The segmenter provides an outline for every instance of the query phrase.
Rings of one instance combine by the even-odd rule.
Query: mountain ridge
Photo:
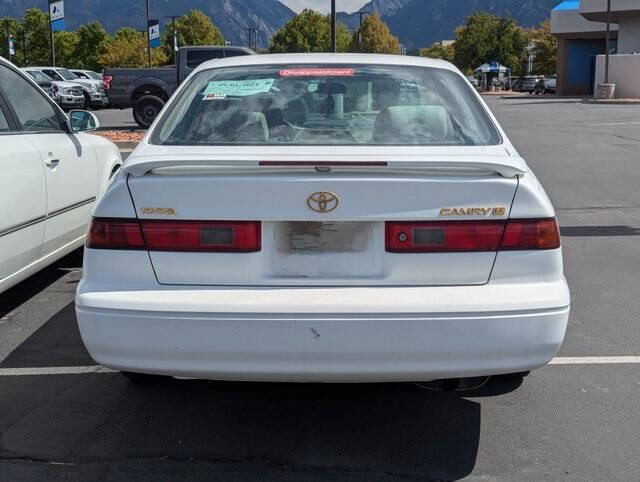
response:
[[[500,15],[509,12],[522,26],[531,27],[549,17],[551,9],[561,0],[372,0],[361,9],[377,11],[393,32],[408,48],[429,47],[433,42],[454,38],[454,31],[473,11],[481,10]],[[183,14],[196,7],[209,15],[222,32],[226,40],[238,45],[248,45],[246,28],[258,28],[258,46],[267,47],[271,36],[296,13],[278,0],[153,0],[151,17],[160,19],[163,24],[170,20],[165,16]],[[67,28],[72,29],[93,20],[99,20],[110,34],[126,24],[144,31],[146,14],[145,0],[65,0]],[[7,16],[22,18],[26,9],[35,6],[47,12],[47,0],[0,0],[0,17]],[[360,17],[355,13],[340,12],[337,18],[352,29],[356,28]]]

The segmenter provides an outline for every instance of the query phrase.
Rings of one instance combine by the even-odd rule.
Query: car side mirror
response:
[[[97,118],[94,114],[88,111],[80,110],[71,110],[69,113],[69,117],[72,131],[75,132],[92,131],[98,129],[100,126],[99,120]]]

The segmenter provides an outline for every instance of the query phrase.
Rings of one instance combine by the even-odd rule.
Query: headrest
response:
[[[418,143],[422,140],[431,143],[443,142],[447,137],[449,129],[449,119],[445,108],[441,106],[429,105],[405,106],[406,105],[389,107],[380,112],[375,120],[373,137],[375,142],[390,143],[401,143],[405,142]]]
[[[239,110],[233,108],[225,111],[215,110],[202,113],[197,130],[198,136],[212,142],[261,144],[268,143],[269,137],[267,122],[263,113]]]

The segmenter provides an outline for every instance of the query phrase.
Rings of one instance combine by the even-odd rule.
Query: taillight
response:
[[[526,250],[555,249],[560,247],[560,236],[558,226],[555,218],[547,218],[545,219],[510,219],[507,224],[501,246],[501,250]]]
[[[113,76],[107,75],[103,75],[103,85],[105,90],[109,90],[111,85],[112,79],[113,81]]]
[[[238,252],[253,252],[261,250],[261,223],[250,221],[175,221],[153,220],[140,220],[146,245],[150,251]]]
[[[146,249],[139,224],[136,219],[94,218],[91,223],[90,229],[88,234],[87,243],[87,248],[98,249],[142,250]]]
[[[484,251],[494,251],[498,248],[504,229],[505,221],[484,221],[480,222],[470,221],[438,221],[434,222],[386,222],[386,249],[391,252],[408,253]]]
[[[553,217],[543,219],[510,219],[506,221],[494,220],[472,221],[395,222],[386,222],[386,250],[390,252],[406,253],[467,252],[509,250],[529,250],[552,249],[560,247],[560,238],[557,223]]]
[[[261,250],[261,223],[250,221],[178,221],[94,218],[92,222],[87,241],[87,247],[95,249],[116,249],[160,251],[202,252],[253,252]]]

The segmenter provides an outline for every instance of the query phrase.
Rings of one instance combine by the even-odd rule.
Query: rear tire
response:
[[[166,103],[159,97],[152,95],[145,95],[138,99],[133,107],[133,113],[134,119],[139,126],[146,129],[149,128]]]
[[[501,380],[510,381],[520,381],[530,374],[530,371],[526,371],[524,372],[519,372],[507,374],[497,375],[493,377],[493,378]]]

